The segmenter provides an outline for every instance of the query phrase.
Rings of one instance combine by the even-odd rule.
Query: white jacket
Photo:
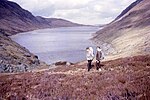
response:
[[[86,56],[87,60],[93,60],[94,59],[94,55],[93,48],[91,48],[86,52]]]

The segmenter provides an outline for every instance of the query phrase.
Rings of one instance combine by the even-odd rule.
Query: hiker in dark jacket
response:
[[[96,56],[96,69],[101,71],[101,68],[100,70],[101,66],[100,62],[103,58],[102,49],[98,46],[97,45]]]
[[[88,70],[89,72],[92,67],[92,65],[91,65],[93,58],[94,60],[94,55],[93,48],[91,47],[87,47],[86,50],[86,57],[88,62],[87,66],[88,68]]]

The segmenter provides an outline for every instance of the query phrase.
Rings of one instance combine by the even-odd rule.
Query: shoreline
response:
[[[66,61],[74,63],[76,63],[86,59],[84,56],[84,48],[86,48],[88,46],[94,45],[91,40],[88,39],[91,38],[91,34],[97,32],[95,31],[99,30],[99,27],[94,27],[94,28],[82,26],[77,28],[75,27],[65,28],[57,28],[55,31],[55,29],[51,32],[50,30],[46,31],[46,32],[42,30],[33,31],[25,33],[23,33],[23,38],[19,33],[17,37],[13,38],[12,39],[21,45],[25,47],[33,53],[39,56],[40,60],[41,60],[49,64],[55,63],[61,61]],[[70,39],[65,39],[66,37],[66,35],[67,35],[73,38]],[[43,36],[43,38],[47,38],[44,40],[41,38],[39,41],[38,39]],[[56,32],[58,36],[53,36]],[[77,38],[80,36],[81,38],[83,37],[85,38],[81,39]],[[58,38],[58,40],[52,40],[55,38]],[[62,39],[59,39],[59,34],[61,38],[62,37]],[[31,44],[30,45],[30,40],[33,43]],[[72,58],[71,55],[74,54],[74,55]],[[41,35],[44,33],[46,35]],[[57,31],[60,31],[58,34]],[[41,43],[43,44],[40,45],[40,42]],[[64,31],[65,29],[66,31],[66,32]],[[75,31],[75,32],[72,31],[76,30]],[[48,34],[49,32],[50,34],[50,35]],[[65,36],[64,39],[63,36],[64,36]],[[62,34],[61,32],[62,29]],[[81,33],[84,32],[86,33]],[[21,39],[24,38],[23,40]],[[27,41],[25,40],[28,39]],[[59,47],[56,46],[58,45]],[[52,42],[54,41],[54,43]],[[68,42],[69,40],[69,44]],[[36,44],[37,42],[38,44]],[[33,48],[32,46],[33,44]],[[37,52],[38,50],[38,54]],[[60,58],[59,56],[60,54]],[[30,34],[31,33],[33,34]],[[66,43],[68,44],[65,44]],[[41,46],[38,46],[39,45]]]

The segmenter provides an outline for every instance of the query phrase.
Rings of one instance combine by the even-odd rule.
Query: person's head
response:
[[[98,45],[96,49],[98,50],[96,51],[101,51],[102,50]]]
[[[86,51],[89,51],[90,50],[88,46],[86,49]]]
[[[94,48],[90,47],[88,48],[91,50]]]

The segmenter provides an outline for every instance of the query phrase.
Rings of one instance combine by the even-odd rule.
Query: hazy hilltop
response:
[[[113,50],[111,53],[113,56],[120,57],[130,56],[144,54],[149,54],[150,50],[150,4],[149,0],[137,0],[124,10],[114,21],[107,25],[101,30],[97,32],[96,33],[93,39],[96,43],[100,45],[104,43],[112,44],[111,45],[112,48],[113,46]]]
[[[63,27],[72,27],[79,26],[83,26],[85,25],[74,23],[72,22],[64,19],[58,18],[44,18],[40,16],[36,16],[36,19],[41,23],[46,23],[52,27],[49,28]]]
[[[66,20],[60,19],[50,18],[36,17],[31,13],[28,11],[20,7],[17,3],[5,0],[1,0],[0,3],[0,31],[3,32],[4,32],[9,35],[14,34],[21,32],[29,31],[37,29],[47,28],[60,27],[66,27],[77,26],[81,26],[81,24],[72,23],[72,22]]]

